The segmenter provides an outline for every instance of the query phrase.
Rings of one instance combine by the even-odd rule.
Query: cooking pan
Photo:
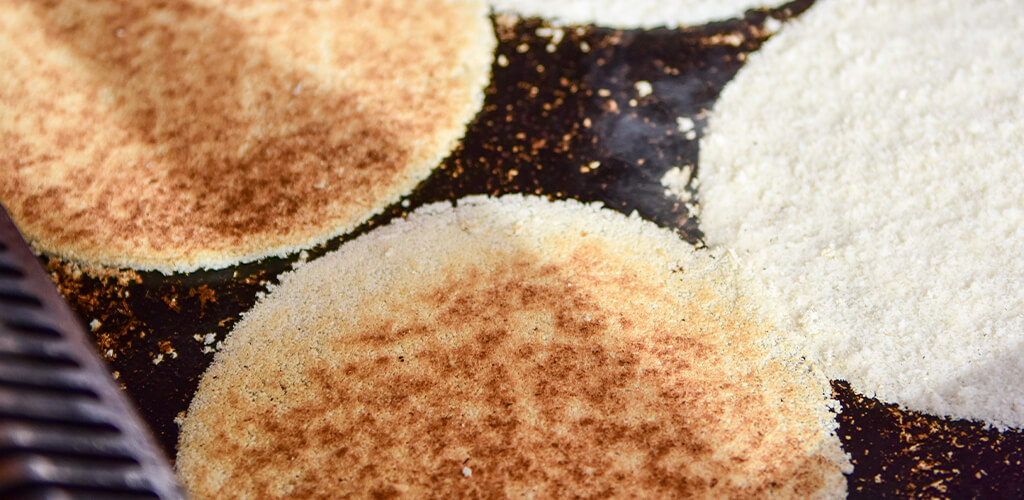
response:
[[[743,18],[687,29],[615,30],[589,26],[555,28],[538,19],[492,18],[499,43],[483,109],[469,126],[466,136],[440,167],[408,196],[348,235],[286,258],[270,258],[225,269],[167,276],[158,273],[121,271],[97,277],[59,259],[43,257],[50,274],[90,332],[97,347],[169,456],[174,457],[179,419],[185,412],[201,375],[230,328],[274,279],[300,260],[313,259],[366,232],[427,203],[476,194],[530,193],[557,199],[595,200],[624,213],[634,212],[662,226],[676,230],[683,239],[700,247],[699,192],[687,180],[686,171],[699,173],[698,143],[708,112],[723,86],[771,34],[762,27],[769,16],[783,21],[806,10],[812,2],[801,0],[773,10],[748,11]],[[850,497],[1024,497],[1024,432],[999,432],[977,422],[948,419],[907,411],[852,391],[847,383],[837,379],[832,386],[841,405],[839,435],[856,468],[848,478]],[[675,182],[666,187],[662,179],[672,171]]]

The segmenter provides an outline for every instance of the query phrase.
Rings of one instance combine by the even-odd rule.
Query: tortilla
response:
[[[1015,41],[1024,37],[1024,5],[997,1],[838,1],[820,2],[756,53],[723,91],[712,112],[701,148],[699,169],[702,228],[710,245],[731,247],[787,310],[779,325],[795,333],[808,359],[820,365],[831,378],[848,380],[856,391],[934,415],[980,419],[999,427],[1024,427],[1024,385],[1007,382],[1024,379],[1024,145],[1024,52]]]
[[[182,426],[177,468],[194,498],[369,495],[376,496],[552,496],[842,497],[849,465],[836,436],[828,381],[785,355],[771,326],[761,321],[743,281],[720,256],[695,251],[666,229],[592,205],[510,195],[499,199],[472,197],[450,204],[429,205],[285,276],[235,327],[203,378]]]
[[[278,1],[232,2],[177,0],[150,5],[96,0],[88,2],[0,2],[0,177],[0,199],[36,249],[84,264],[175,272],[221,267],[310,247],[349,230],[409,192],[450,152],[481,105],[496,41],[483,1],[337,0],[295,3]]]
[[[746,10],[775,6],[780,3],[755,0],[680,0],[669,2],[654,0],[570,0],[557,1],[534,0],[490,0],[497,12],[517,14],[528,17],[540,17],[558,24],[579,25],[594,25],[623,29],[691,26],[742,17]]]

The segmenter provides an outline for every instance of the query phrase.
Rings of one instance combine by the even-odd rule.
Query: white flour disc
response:
[[[741,17],[746,10],[774,6],[782,3],[753,0],[690,0],[670,2],[659,0],[573,0],[559,1],[537,0],[490,0],[495,11],[518,14],[529,17],[541,17],[560,24],[589,24],[617,28],[644,28],[689,26]]]
[[[805,346],[807,358],[822,364],[832,378],[845,379],[861,392],[935,414],[984,420],[999,427],[1024,427],[1024,307],[1024,129],[1024,51],[1017,42],[1024,37],[1024,5],[1005,1],[877,1],[823,0],[752,56],[717,102],[701,145],[700,170],[703,226],[709,245],[731,247],[743,264],[760,272],[768,289],[780,299],[787,323]]]

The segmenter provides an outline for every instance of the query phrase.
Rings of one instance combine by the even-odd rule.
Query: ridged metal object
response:
[[[165,457],[93,347],[83,328],[58,292],[5,211],[0,206],[0,498],[53,499],[182,499],[186,497]]]

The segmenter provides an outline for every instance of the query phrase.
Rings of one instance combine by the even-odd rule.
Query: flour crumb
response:
[[[695,125],[694,121],[690,118],[685,116],[681,116],[676,118],[677,129],[681,132],[686,132],[690,131],[694,129]]]
[[[664,174],[660,180],[661,185],[665,188],[665,195],[673,197],[683,201],[691,201],[692,195],[687,189],[692,179],[692,167],[688,165],[681,167],[676,166],[670,169]]]
[[[640,80],[635,83],[635,87],[640,98],[642,98],[652,94],[653,90],[651,83],[645,80]]]
[[[765,21],[763,27],[764,31],[770,34],[776,33],[782,28],[783,23],[777,19],[769,17]]]

